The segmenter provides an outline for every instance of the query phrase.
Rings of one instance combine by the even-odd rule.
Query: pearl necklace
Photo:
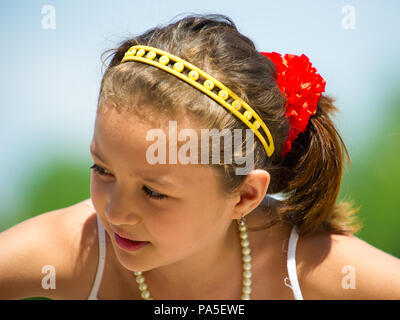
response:
[[[251,256],[250,243],[248,239],[247,228],[244,218],[237,222],[240,233],[241,245],[242,249],[243,273],[243,284],[241,300],[250,300],[251,288],[251,275],[252,277],[251,268]],[[134,272],[136,279],[137,284],[138,282],[139,289],[141,292],[141,297],[146,300],[153,300],[148,289],[145,279],[141,271]]]

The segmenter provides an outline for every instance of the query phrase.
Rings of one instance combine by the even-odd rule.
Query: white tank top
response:
[[[297,276],[296,265],[296,261],[295,256],[297,243],[299,235],[295,226],[293,226],[289,239],[288,245],[287,258],[287,268],[288,276],[283,279],[284,284],[290,288],[291,288],[293,292],[293,296],[295,300],[303,300],[302,294],[299,285]],[[106,253],[106,236],[105,231],[100,220],[96,214],[97,219],[99,246],[99,257],[95,280],[92,287],[89,295],[87,300],[98,300],[97,296],[100,286],[104,270]],[[89,204],[93,208],[90,200]]]

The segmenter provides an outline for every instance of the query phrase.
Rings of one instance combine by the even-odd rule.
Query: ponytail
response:
[[[321,231],[326,231],[341,234],[353,234],[360,230],[361,226],[354,215],[358,212],[359,208],[353,209],[351,201],[336,202],[340,188],[343,171],[344,163],[350,164],[350,158],[346,147],[329,116],[339,111],[333,104],[334,99],[326,95],[322,95],[319,101],[316,114],[310,117],[309,124],[305,132],[300,134],[293,144],[291,150],[283,159],[281,174],[287,177],[281,180],[282,192],[290,195],[287,199],[283,200],[278,212],[278,216],[287,216],[298,227],[300,234],[309,234]]]

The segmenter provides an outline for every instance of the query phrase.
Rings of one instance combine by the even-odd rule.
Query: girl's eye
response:
[[[89,168],[92,169],[97,173],[97,174],[102,175],[108,176],[112,174],[110,173],[105,169],[101,167],[96,164],[94,164]]]
[[[145,193],[145,195],[151,198],[161,200],[166,198],[167,196],[153,191],[148,188],[144,186],[143,185],[143,189]]]
[[[153,199],[161,200],[167,198],[168,196],[155,192],[144,186],[143,185],[143,190],[145,193],[145,195]],[[94,164],[89,168],[92,169],[98,174],[104,176],[108,176],[112,175],[105,169],[101,167],[96,164]]]

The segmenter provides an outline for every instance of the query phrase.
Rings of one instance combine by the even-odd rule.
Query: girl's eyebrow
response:
[[[155,183],[164,186],[171,186],[175,187],[178,185],[165,179],[155,178],[148,176],[140,175],[143,180],[151,183]],[[92,148],[90,148],[90,153],[103,162],[106,163],[98,153]]]

